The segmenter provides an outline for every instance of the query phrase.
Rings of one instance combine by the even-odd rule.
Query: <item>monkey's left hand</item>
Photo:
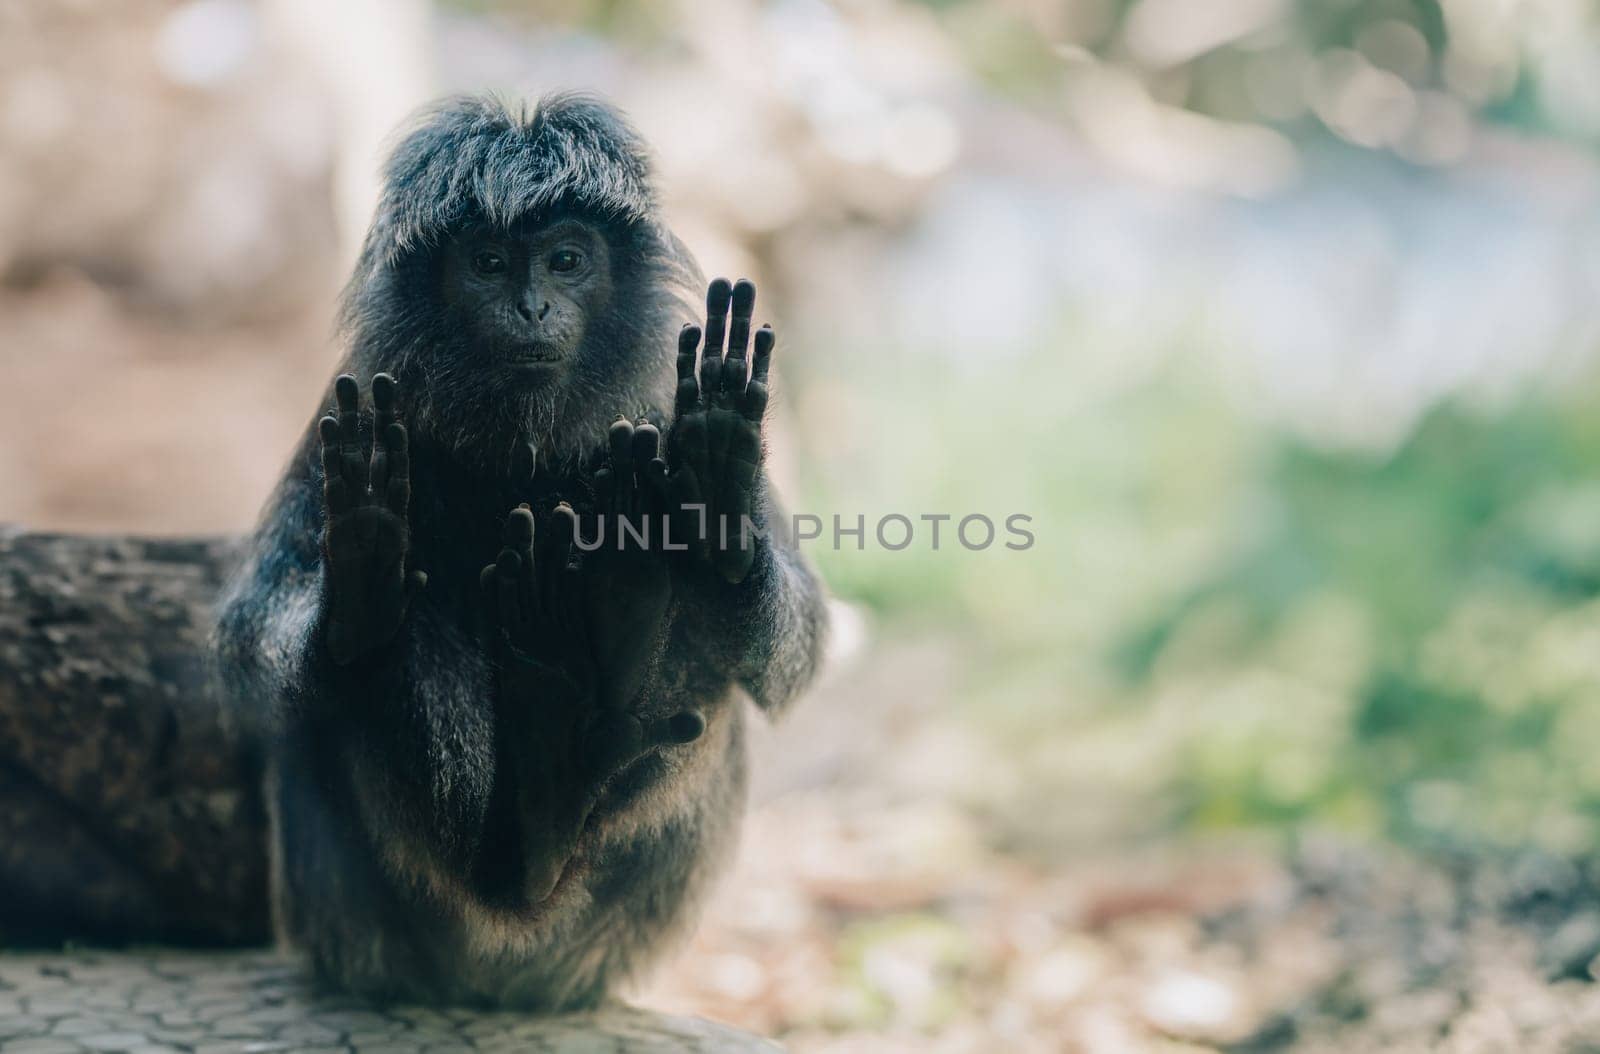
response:
[[[669,490],[676,540],[689,542],[691,550],[729,583],[742,583],[754,563],[756,540],[742,527],[754,511],[762,452],[761,425],[767,402],[767,379],[775,337],[772,327],[764,325],[755,333],[753,360],[746,358],[756,291],[752,282],[743,279],[730,288],[726,279],[718,278],[708,288],[704,348],[697,373],[696,361],[702,333],[699,327],[689,324],[680,332],[675,417],[668,440]],[[725,357],[723,347],[725,328],[728,342]]]

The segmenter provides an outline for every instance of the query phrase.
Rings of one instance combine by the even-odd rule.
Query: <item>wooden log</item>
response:
[[[208,666],[206,641],[214,603],[243,543],[228,539],[162,539],[44,534],[0,526],[0,942],[58,941],[64,934],[96,940],[239,944],[270,938],[266,823],[261,801],[259,751],[225,730]]]

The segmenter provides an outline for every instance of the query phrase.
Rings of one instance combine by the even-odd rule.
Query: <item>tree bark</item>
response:
[[[0,942],[12,945],[74,938],[230,945],[269,939],[268,855],[258,750],[225,729],[207,657],[213,604],[243,544],[233,539],[158,539],[41,534],[0,526]]]

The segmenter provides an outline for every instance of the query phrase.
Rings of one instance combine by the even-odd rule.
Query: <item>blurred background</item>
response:
[[[824,684],[760,743],[754,810],[739,861],[690,947],[640,999],[756,1028],[800,1051],[1586,1050],[1600,1031],[1600,413],[1600,15],[1584,0],[680,0],[345,0],[0,0],[0,519],[59,529],[180,534],[248,529],[337,361],[332,308],[372,208],[385,137],[414,107],[446,91],[596,89],[622,104],[655,147],[669,218],[709,273],[753,276],[780,338],[773,469],[795,510],[867,522],[866,546],[810,545],[837,599],[837,636]],[[871,527],[885,514],[1031,515],[1032,549],[877,546]]]

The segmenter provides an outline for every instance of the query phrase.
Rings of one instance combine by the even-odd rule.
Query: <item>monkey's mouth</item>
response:
[[[561,349],[553,345],[535,344],[511,348],[505,358],[505,363],[512,368],[518,370],[531,370],[545,368],[560,363],[565,357]]]

